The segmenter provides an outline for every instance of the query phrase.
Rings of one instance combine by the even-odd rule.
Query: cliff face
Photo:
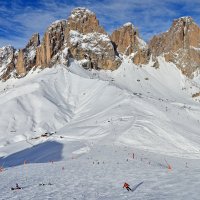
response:
[[[11,46],[5,46],[7,47],[0,48],[0,80],[6,80],[10,78],[13,71],[14,71],[15,67],[15,49]]]
[[[116,69],[119,65],[121,63],[119,58],[116,57],[114,48],[111,41],[108,36],[105,32],[103,28],[100,26],[95,14],[87,9],[83,8],[78,8],[73,10],[71,14],[67,20],[58,21],[53,23],[47,30],[44,36],[43,40],[41,44],[37,49],[36,60],[36,66],[45,67],[51,66],[56,63],[62,63],[60,56],[63,56],[63,50],[66,54],[66,47],[68,50],[68,55],[65,54],[66,64],[68,59],[71,57],[81,62],[85,68],[108,69]]]
[[[12,53],[11,48],[7,54],[7,59],[13,55],[13,57],[10,62],[10,66],[7,71],[8,65],[7,62],[6,67],[4,63],[4,73],[2,72],[1,78],[6,80],[10,72],[16,73],[17,77],[22,77],[26,75],[32,68],[37,67],[43,68],[52,66],[57,63],[68,64],[71,57],[79,61],[82,66],[86,68],[105,69],[109,69],[113,70],[118,68],[121,63],[121,61],[116,52],[112,42],[108,35],[101,26],[100,26],[95,14],[89,10],[84,8],[75,8],[72,12],[68,19],[69,20],[63,20],[57,21],[48,27],[41,42],[39,34],[34,34],[24,49],[20,49],[14,57],[14,49]],[[3,66],[3,63],[0,65]]]
[[[26,70],[28,71],[36,65],[36,52],[37,48],[40,44],[40,37],[38,33],[37,33],[33,35],[26,46],[24,50],[25,59],[26,63],[25,61]]]
[[[74,30],[80,33],[86,34],[89,33],[97,32],[99,33],[106,34],[105,30],[99,24],[99,22],[96,17],[95,13],[85,8],[75,8],[71,13],[67,21],[67,25],[66,34],[67,36],[70,30]]]
[[[113,70],[118,68],[121,63],[120,59],[116,55],[114,47],[109,37],[101,26],[99,26],[99,23],[94,13],[86,9],[82,8],[77,9],[73,10],[68,20],[67,27],[65,33],[66,45],[68,46],[70,53],[75,60],[80,60],[83,65],[83,67],[87,68],[104,69],[109,69]]]
[[[38,46],[40,43],[39,34],[37,33],[33,35],[24,49],[20,49],[17,55],[16,62],[16,71],[18,76],[21,77],[26,75],[27,71],[30,71],[36,64],[36,50]]]
[[[76,8],[71,13],[68,19],[57,21],[48,27],[41,42],[39,34],[34,34],[29,41],[26,47],[17,51],[11,46],[0,48],[0,80],[6,80],[12,76],[23,77],[33,68],[37,67],[44,68],[53,66],[55,64],[61,64],[68,65],[70,61],[70,58],[78,60],[81,65],[87,69],[95,68],[96,69],[115,70],[120,66],[123,55],[129,56],[135,65],[147,64],[152,56],[155,66],[159,68],[159,63],[156,58],[161,55],[165,56],[166,61],[175,63],[180,70],[188,77],[192,77],[193,73],[200,68],[200,27],[189,17],[180,18],[174,21],[170,29],[165,33],[153,37],[148,46],[140,37],[137,28],[135,28],[133,24],[127,23],[115,31],[109,36],[99,24],[99,22],[94,13],[85,8]]]
[[[113,32],[111,35],[111,39],[116,45],[117,51],[122,54],[129,55],[134,52],[136,52],[139,48],[139,43],[138,39],[139,37],[137,29],[130,23],[126,23],[121,27]]]
[[[164,55],[166,61],[175,63],[181,70],[186,76],[191,77],[193,73],[194,72],[199,68],[200,64],[200,27],[195,23],[191,17],[184,17],[174,20],[174,21],[171,27],[167,32],[157,36],[154,36],[150,42],[149,46],[154,57],[161,55]]]
[[[66,20],[61,20],[63,21],[57,21],[52,24],[47,30],[44,35],[43,40],[40,46],[37,47],[36,60],[36,66],[45,67],[49,67],[47,66],[52,65],[51,60],[61,49],[63,47],[64,41],[64,34],[66,26]]]
[[[18,54],[18,56],[16,66],[17,74],[20,76],[24,76],[26,73],[25,59],[23,50],[20,50]]]
[[[116,50],[121,54],[127,55],[128,56],[132,54],[133,54],[132,59],[133,61],[136,65],[141,64],[146,64],[149,62],[150,56],[150,52],[147,45],[140,37],[138,31],[134,26],[134,25],[130,23],[126,23],[121,27],[113,32],[111,35],[111,39],[115,45]]]
[[[82,34],[76,31],[71,30],[69,33],[69,36],[67,40],[67,43],[69,47],[69,50],[71,54],[74,59],[82,61],[84,63],[84,67],[88,68],[103,69],[109,69],[113,70],[117,68],[120,63],[121,63],[120,60],[115,54],[114,48],[110,39],[108,35],[104,35],[100,33],[94,33]]]

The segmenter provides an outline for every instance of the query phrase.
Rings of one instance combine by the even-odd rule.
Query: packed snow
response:
[[[198,200],[200,194],[199,190],[200,178],[200,135],[199,131],[200,123],[200,112],[199,99],[192,98],[193,91],[197,92],[200,87],[200,80],[198,76],[192,80],[188,79],[171,63],[166,63],[161,56],[159,60],[160,67],[156,69],[152,67],[153,61],[143,67],[134,65],[128,58],[124,58],[123,63],[117,71],[107,71],[85,70],[75,61],[71,63],[69,67],[58,65],[49,69],[31,71],[26,77],[19,79],[13,79],[0,83],[0,172],[0,199],[64,199],[91,200],[98,199],[104,200],[145,199],[149,200],[166,199],[189,199]],[[124,182],[128,182],[133,190],[128,192],[123,186]],[[22,190],[10,190],[17,182]]]

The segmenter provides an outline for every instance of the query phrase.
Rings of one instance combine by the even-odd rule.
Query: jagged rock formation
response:
[[[147,45],[140,37],[138,31],[131,22],[124,24],[123,26],[116,30],[111,34],[111,39],[115,45],[116,50],[121,54],[127,55],[128,56],[132,54],[133,54],[133,58],[132,59],[135,64],[146,64],[149,62],[150,56],[150,52]]]
[[[116,57],[114,48],[111,41],[108,36],[103,29],[96,18],[95,14],[87,9],[83,8],[78,8],[73,10],[68,20],[63,20],[54,22],[47,30],[44,36],[43,40],[41,44],[37,49],[36,62],[36,66],[45,67],[49,67],[57,63],[63,63],[63,57],[61,58],[64,54],[67,64],[67,60],[71,57],[77,60],[80,60],[85,68],[116,69],[119,65],[122,62]],[[68,54],[66,54],[66,46],[68,49]],[[65,51],[64,53],[61,51]]]
[[[68,65],[71,59],[70,58],[78,60],[83,67],[87,69],[96,68],[94,69],[116,70],[121,64],[122,55],[129,56],[136,65],[147,64],[152,56],[154,62],[153,67],[158,68],[159,64],[157,56],[163,55],[168,62],[173,62],[181,69],[183,73],[189,77],[198,69],[200,68],[200,27],[189,17],[184,17],[174,21],[171,28],[167,32],[154,37],[150,42],[148,46],[140,37],[137,29],[131,23],[127,23],[117,30],[116,30],[109,36],[99,24],[99,22],[94,13],[85,8],[76,8],[71,13],[68,19],[54,22],[46,31],[41,43],[39,34],[34,34],[26,46],[26,47],[17,51],[11,46],[4,47],[0,49],[0,80],[6,80],[12,76],[22,77],[28,73],[32,68],[37,67],[43,68],[52,66],[55,64],[61,64]]]
[[[138,65],[143,64],[148,64],[148,63],[150,59],[151,55],[150,49],[147,47],[143,49],[138,49],[138,50],[135,55],[134,55],[132,59],[134,64]]]
[[[15,68],[15,63],[14,65],[15,59],[15,49],[11,46],[5,46],[7,47],[0,48],[0,80],[6,80],[10,78],[11,76],[11,74]]]
[[[69,33],[69,36],[67,40],[67,43],[69,47],[70,52],[75,59],[83,61],[84,63],[88,63],[86,67],[86,68],[105,69],[116,69],[119,65],[121,63],[119,59],[117,59],[114,48],[111,41],[107,35],[102,34],[95,32],[97,33],[89,33],[85,35],[80,33],[76,31],[71,30]]]
[[[195,72],[200,66],[200,27],[195,23],[191,17],[182,17],[174,21],[170,29],[165,33],[161,34],[157,36],[154,36],[150,42],[149,46],[154,57],[161,55],[164,55],[166,61],[175,63],[182,71],[186,76],[191,77],[194,71]]]
[[[36,66],[45,67],[49,67],[47,66],[52,65],[51,60],[60,50],[62,47],[64,43],[64,36],[66,25],[66,20],[60,20],[62,21],[57,21],[52,24],[47,30],[44,35],[43,40],[41,44],[37,49],[36,58]]]
[[[18,57],[16,65],[17,74],[20,76],[24,76],[26,73],[25,59],[23,50],[20,50],[18,54]]]
[[[129,55],[134,52],[136,52],[139,48],[138,32],[133,25],[134,24],[128,23],[126,23],[121,27],[113,32],[111,35],[111,39],[115,44],[118,52],[122,54]]]
[[[28,71],[36,65],[36,49],[40,43],[39,34],[37,33],[33,35],[24,49],[20,49],[17,56],[16,69],[17,74],[20,78],[21,77],[25,76],[27,71]]]
[[[36,52],[37,48],[40,44],[40,37],[38,33],[37,33],[33,35],[26,46],[24,50],[25,51],[26,65],[26,70],[28,70],[28,71],[36,65]]]
[[[74,30],[80,33],[84,34],[96,32],[104,34],[106,34],[105,30],[99,24],[99,22],[96,17],[95,13],[85,8],[75,8],[71,13],[71,14],[68,19],[67,22],[66,36],[68,35],[70,30]]]
[[[114,47],[109,37],[101,26],[99,26],[99,23],[94,13],[84,8],[77,8],[72,11],[71,15],[68,20],[66,31],[65,30],[66,43],[73,58],[77,60],[81,60],[81,62],[85,68],[105,69],[109,69],[113,70],[117,68],[121,63],[120,59],[116,56]]]

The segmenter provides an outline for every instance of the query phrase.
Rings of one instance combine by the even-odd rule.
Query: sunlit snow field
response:
[[[199,199],[200,171],[200,106],[198,98],[193,99],[192,95],[200,90],[200,78],[196,76],[193,81],[184,77],[176,67],[160,58],[160,68],[156,69],[148,65],[141,67],[133,65],[131,61],[126,59],[117,71],[87,71],[80,67],[77,62],[73,62],[70,67],[58,66],[54,68],[31,72],[24,78],[16,80],[12,79],[0,84],[0,164],[4,169],[0,174],[0,199],[75,199],[79,200],[86,199],[107,199],[111,200],[124,199],[185,199]],[[129,192],[122,188],[124,182],[128,182],[134,192]],[[24,189],[16,191],[10,190],[17,183]],[[48,137],[41,137],[45,132],[53,134]],[[39,186],[42,182],[45,186]],[[169,164],[172,169],[168,169]]]

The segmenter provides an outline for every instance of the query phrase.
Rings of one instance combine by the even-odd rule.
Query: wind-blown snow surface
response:
[[[1,173],[0,198],[5,199],[128,199],[198,199],[200,179],[199,175],[200,153],[200,108],[199,103],[193,100],[191,95],[200,91],[200,82],[198,77],[192,81],[185,78],[176,67],[160,58],[160,69],[151,68],[152,63],[146,66],[140,67],[134,65],[126,58],[120,68],[114,72],[106,71],[86,71],[75,62],[68,68],[62,66],[29,73],[25,78],[16,80],[12,79],[0,84],[0,164],[9,169]],[[123,181],[129,182],[132,186],[136,186],[143,181],[132,194],[122,189]],[[21,191],[13,192],[9,191],[9,187],[17,182],[26,187]],[[42,188],[37,184],[51,181],[53,186],[46,185]],[[172,166],[172,171],[168,172],[165,158]],[[49,137],[41,137],[45,132],[54,133]],[[12,166],[23,164],[24,162],[33,163],[12,168]],[[51,164],[47,162],[52,160],[61,162]],[[131,158],[134,151],[135,159]]]

